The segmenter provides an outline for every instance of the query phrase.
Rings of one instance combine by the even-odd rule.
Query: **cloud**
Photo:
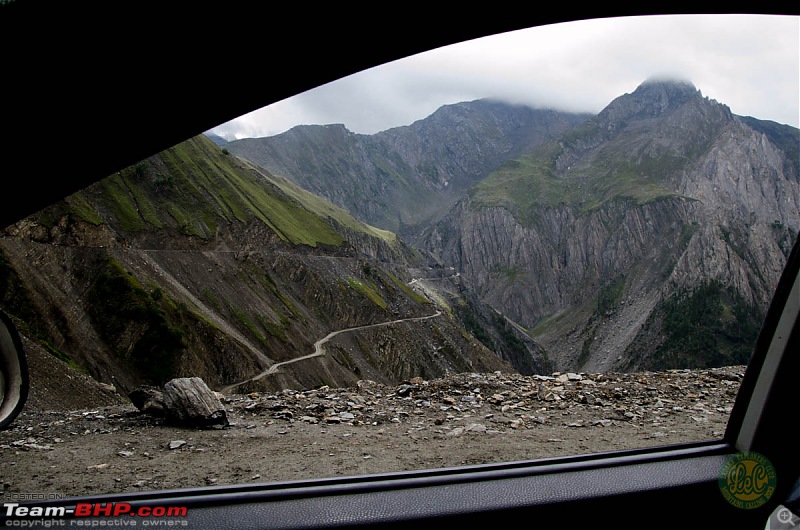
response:
[[[424,118],[444,104],[488,97],[538,107],[548,107],[577,112],[599,112],[615,97],[632,91],[645,80],[659,75],[690,80],[705,95],[731,107],[732,112],[798,126],[800,119],[800,18],[793,16],[751,15],[674,15],[613,18],[570,22],[521,30],[451,45],[372,68],[256,111],[213,129],[225,138],[274,135],[298,124],[344,123],[351,131],[369,134]]]

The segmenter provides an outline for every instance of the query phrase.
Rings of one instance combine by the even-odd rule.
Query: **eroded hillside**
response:
[[[115,385],[123,394],[141,383],[159,384],[176,376],[200,376],[216,389],[245,382],[239,389],[312,388],[319,385],[342,386],[366,378],[387,383],[414,376],[435,377],[451,371],[514,371],[513,367],[466,331],[447,300],[433,300],[413,288],[407,267],[425,265],[419,253],[398,240],[394,234],[365,225],[334,206],[223,151],[200,136],[120,172],[30,218],[9,227],[0,241],[0,298],[27,338],[102,383]],[[324,355],[287,363],[315,352],[314,343],[329,333],[352,328],[326,344]],[[277,364],[281,367],[268,377],[246,382]],[[533,343],[525,355],[538,354]]]

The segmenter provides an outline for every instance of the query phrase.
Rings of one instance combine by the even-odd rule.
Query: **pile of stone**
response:
[[[583,414],[588,420],[576,420],[574,426],[585,426],[581,421],[591,421],[592,425],[610,426],[619,421],[628,422],[647,421],[652,415],[692,414],[729,414],[746,367],[735,366],[702,370],[672,370],[663,372],[613,373],[602,374],[566,373],[527,376],[497,372],[486,374],[452,374],[442,378],[428,381],[421,378],[412,378],[398,385],[385,385],[370,381],[360,381],[355,388],[335,388],[323,387],[306,391],[286,390],[276,393],[255,393],[225,397],[229,410],[245,417],[267,416],[277,421],[329,424],[376,425],[427,419],[439,426],[466,417],[481,417],[505,428],[522,428],[551,421],[553,417],[573,419]]]

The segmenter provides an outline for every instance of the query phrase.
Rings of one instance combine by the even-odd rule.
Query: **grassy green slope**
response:
[[[377,228],[358,220],[343,209],[336,206],[324,199],[302,188],[293,182],[285,178],[268,174],[253,164],[250,169],[261,174],[264,179],[281,189],[287,195],[321,217],[332,219],[342,226],[364,234],[391,242],[397,241],[396,234],[390,231]]]
[[[93,225],[103,220],[124,232],[134,233],[140,231],[173,227],[185,234],[207,239],[213,236],[220,224],[260,220],[286,242],[297,245],[316,245],[340,246],[345,238],[327,219],[333,219],[340,225],[388,241],[395,241],[395,235],[361,223],[326,201],[284,181],[255,170],[202,136],[198,136],[166,150],[157,155],[108,177],[91,188],[74,195],[66,201],[66,209]]]
[[[676,194],[661,182],[660,172],[653,168],[665,163],[646,159],[634,161],[612,148],[603,149],[580,161],[573,167],[561,174],[557,173],[555,161],[564,149],[559,144],[553,143],[505,164],[470,191],[474,205],[488,207],[500,206],[508,208],[522,224],[529,225],[534,222],[537,210],[565,205],[572,206],[586,212],[598,208],[616,198],[632,199],[637,205]]]

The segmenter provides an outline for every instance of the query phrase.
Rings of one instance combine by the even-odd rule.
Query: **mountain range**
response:
[[[341,125],[298,126],[278,136],[225,142],[198,136],[136,164],[4,230],[0,239],[0,303],[19,325],[34,355],[56,355],[72,368],[125,390],[183,375],[202,376],[214,388],[271,389],[350,385],[363,378],[388,383],[465,371],[541,373],[706,367],[746,362],[763,314],[800,227],[800,132],[793,127],[736,115],[686,82],[652,80],[615,99],[597,115],[576,114],[483,100],[444,106],[424,120],[372,135],[354,134]]]
[[[299,126],[273,137],[236,140],[224,145],[230,152],[247,159],[275,174],[285,176],[304,188],[331,201],[369,224],[395,232],[406,241],[414,243],[422,230],[436,221],[459,200],[464,192],[506,161],[586,120],[588,115],[566,113],[544,109],[535,109],[488,100],[470,102],[444,106],[428,117],[406,126],[394,128],[372,135],[351,133],[342,124]]]
[[[798,153],[800,144],[797,128],[733,114],[726,105],[705,97],[690,81],[645,80],[633,93],[621,95],[596,116],[526,108],[485,100],[445,106],[425,120],[370,136],[356,135],[339,126],[298,127],[275,137],[234,141],[225,147],[324,195],[358,217],[389,229],[458,271],[482,299],[531,333],[559,369],[629,369],[745,362],[750,343],[799,228]],[[688,338],[685,328],[663,323],[675,320],[667,310],[683,297],[698,303],[707,292],[716,311],[712,321]],[[379,180],[373,153],[385,152],[374,146],[391,147],[380,159],[395,158],[392,176]],[[373,202],[391,200],[371,212],[370,202],[354,192],[363,180],[383,183],[369,194]],[[424,217],[407,214],[422,202],[427,208]],[[393,191],[406,187],[424,192],[404,196]],[[422,172],[426,160],[436,160],[436,171]]]

